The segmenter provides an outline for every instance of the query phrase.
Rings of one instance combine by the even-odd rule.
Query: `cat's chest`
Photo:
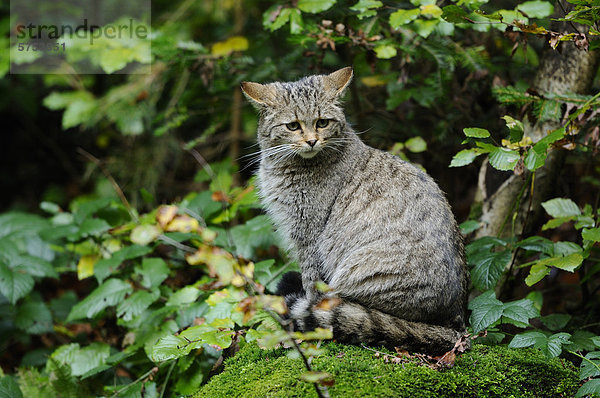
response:
[[[326,174],[322,175],[315,173],[289,171],[285,173],[273,173],[263,169],[259,174],[259,188],[265,205],[274,222],[288,238],[294,241],[310,239],[323,230],[332,207],[339,192],[340,187],[333,177]]]

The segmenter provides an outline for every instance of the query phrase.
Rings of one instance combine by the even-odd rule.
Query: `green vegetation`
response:
[[[556,359],[548,360],[538,351],[530,349],[516,350],[500,346],[474,345],[473,349],[460,356],[453,368],[439,371],[420,365],[416,359],[399,363],[384,360],[383,355],[376,357],[373,352],[360,347],[328,343],[323,346],[324,353],[314,359],[312,365],[315,370],[327,372],[334,376],[335,384],[328,388],[333,397],[364,397],[387,396],[406,397],[425,396],[448,397],[572,397],[578,389],[578,380],[576,370],[568,361]],[[252,344],[247,344],[236,356],[226,361],[224,372],[214,377],[194,398],[247,397],[312,397],[316,394],[310,385],[298,380],[304,369],[300,360],[288,358],[289,350],[281,349],[265,351]]]
[[[200,393],[241,386],[255,392],[277,381],[307,394],[336,394],[358,384],[386,397],[387,388],[416,396],[430,388],[466,396],[582,396],[600,394],[600,251],[599,77],[597,65],[600,30],[597,0],[430,1],[312,0],[285,1],[157,0],[152,2],[152,44],[140,41],[96,47],[80,42],[58,68],[68,68],[81,57],[107,74],[9,74],[9,60],[22,66],[35,61],[7,39],[13,28],[6,3],[0,6],[0,112],[6,127],[0,151],[0,395],[59,397],[164,397]],[[473,350],[458,357],[455,368],[439,371],[406,363],[387,363],[367,349],[317,343],[331,337],[330,330],[291,334],[281,327],[282,299],[270,294],[282,273],[297,267],[280,248],[279,237],[262,211],[251,175],[258,159],[255,139],[256,115],[238,90],[241,81],[292,80],[311,73],[322,73],[352,64],[356,76],[345,103],[353,124],[367,143],[421,165],[442,185],[461,224],[472,281],[469,332],[491,346],[475,345]],[[254,342],[267,349],[304,340],[290,352],[315,365],[312,369],[282,351],[259,351]],[[212,369],[242,345],[242,351],[227,360],[222,376]],[[127,66],[147,72],[150,64],[152,73],[118,74]]]

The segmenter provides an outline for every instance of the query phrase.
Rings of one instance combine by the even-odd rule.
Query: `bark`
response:
[[[551,148],[544,166],[538,169],[535,174],[533,198],[530,197],[530,172],[526,170],[519,176],[513,173],[501,172],[494,169],[485,161],[479,173],[478,193],[475,199],[481,203],[482,212],[480,219],[483,225],[477,232],[475,237],[490,236],[504,237],[512,234],[514,221],[514,231],[517,235],[521,234],[525,221],[529,226],[540,214],[541,204],[547,197],[563,162],[563,151]],[[570,93],[584,94],[591,85],[597,67],[598,53],[579,50],[571,43],[563,43],[561,51],[549,49],[544,53],[532,88],[543,95],[547,93],[563,94]],[[561,127],[560,122],[547,121],[533,125],[525,125],[525,135],[531,137],[533,142],[537,142],[551,131]]]

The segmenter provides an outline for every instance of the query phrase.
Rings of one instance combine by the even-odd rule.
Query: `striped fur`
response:
[[[288,244],[291,253],[301,267],[302,275],[286,276],[280,286],[280,293],[286,297],[291,316],[302,331],[319,326],[332,328],[336,339],[343,342],[381,345],[437,354],[449,349],[465,330],[468,275],[464,260],[461,236],[445,197],[433,180],[420,169],[390,154],[365,146],[347,123],[339,99],[352,76],[352,69],[346,68],[329,75],[310,76],[293,83],[242,83],[242,89],[259,111],[258,141],[262,150],[258,175],[260,192],[268,213]],[[316,281],[325,281],[333,290],[327,294],[341,299],[339,306],[327,311],[314,308],[324,297],[314,287]],[[302,128],[290,130],[295,121]]]

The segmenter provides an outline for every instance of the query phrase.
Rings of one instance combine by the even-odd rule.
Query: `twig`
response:
[[[591,360],[574,351],[570,351],[570,349],[568,352],[590,363],[600,372],[600,365],[597,364]]]
[[[101,171],[111,184],[114,190],[119,197],[121,201],[126,208],[131,218],[136,222],[138,222],[138,218],[124,194],[122,190],[116,181],[112,176],[109,171],[105,168],[100,160],[88,152],[83,149],[82,147],[77,148],[77,152],[96,165]]]
[[[163,234],[158,235],[158,239],[163,241],[171,245],[176,247],[181,250],[192,253],[196,252],[196,251],[193,247],[185,245]]]
[[[174,367],[177,362],[177,360],[173,360],[173,361],[170,367],[169,368],[167,375],[161,389],[161,393],[159,397],[159,398],[163,398],[166,388],[168,382],[171,374]]]
[[[566,17],[568,13],[567,12],[562,3],[560,0],[557,0],[557,2],[559,5],[565,17]],[[568,21],[571,26],[575,31],[578,34],[580,34],[579,30],[577,28],[573,23],[572,21]]]
[[[137,383],[141,381],[145,378],[149,376],[154,373],[154,374],[158,372],[159,368],[158,367],[154,367],[148,371],[139,377],[139,378],[132,382],[124,386],[118,390],[114,392],[111,396],[111,398],[118,397],[120,393],[121,393],[130,387]]]

